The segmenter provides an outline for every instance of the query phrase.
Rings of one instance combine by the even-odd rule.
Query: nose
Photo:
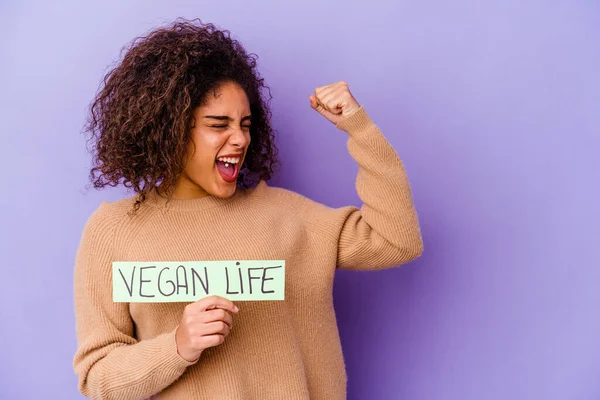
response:
[[[229,139],[230,144],[235,147],[242,148],[243,148],[247,147],[250,141],[250,134],[243,131],[245,130],[242,129],[236,129],[231,135]]]

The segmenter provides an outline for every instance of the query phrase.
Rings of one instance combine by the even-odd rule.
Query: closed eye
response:
[[[222,129],[224,128],[226,128],[229,126],[227,125],[213,125],[210,127]],[[246,129],[250,129],[252,127],[249,125],[243,125],[242,128]]]

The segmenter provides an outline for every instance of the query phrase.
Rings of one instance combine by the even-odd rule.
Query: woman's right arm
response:
[[[188,362],[178,354],[175,335],[176,329],[148,340],[138,341],[134,338],[134,326],[128,310],[128,303],[113,303],[112,298],[112,264],[114,253],[113,239],[118,220],[108,209],[108,203],[103,203],[86,223],[76,256],[74,276],[74,293],[76,325],[78,347],[73,362],[75,371],[79,378],[79,389],[85,396],[95,399],[114,399],[145,398],[161,391],[181,376],[187,367],[195,362]]]

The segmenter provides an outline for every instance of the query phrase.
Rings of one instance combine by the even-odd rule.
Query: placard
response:
[[[113,262],[113,302],[192,302],[211,295],[219,295],[232,301],[239,300],[284,300],[285,280],[285,260],[236,260],[234,261],[200,261],[178,262],[139,262],[129,261]]]

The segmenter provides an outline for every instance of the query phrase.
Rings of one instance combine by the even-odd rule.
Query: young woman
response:
[[[359,167],[356,185],[363,207],[330,208],[291,191],[266,185],[277,162],[267,101],[263,98],[264,83],[256,69],[256,59],[226,32],[198,21],[179,20],[133,42],[119,65],[108,74],[92,105],[88,126],[95,150],[91,179],[97,188],[122,184],[136,192],[133,197],[110,203],[104,201],[87,221],[77,253],[75,269],[75,306],[78,348],[73,361],[81,392],[90,398],[105,399],[262,399],[346,399],[346,376],[332,299],[332,286],[336,268],[380,270],[406,263],[422,254],[423,244],[408,180],[399,157],[343,81],[320,87],[307,100],[313,109],[348,135],[347,148]],[[213,295],[191,303],[115,303],[112,298],[112,261],[139,261],[228,260],[286,260],[285,301],[232,301]]]

